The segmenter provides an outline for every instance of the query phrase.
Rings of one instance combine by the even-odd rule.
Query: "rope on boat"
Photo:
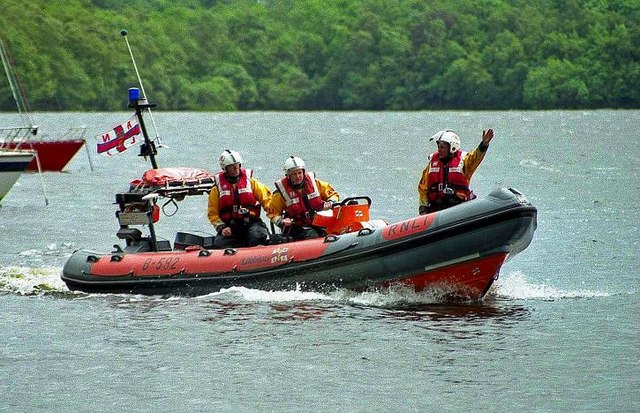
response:
[[[45,202],[45,206],[49,206],[49,201],[47,195],[44,179],[44,175],[42,169],[39,157],[38,152],[32,149],[35,155],[36,163],[38,171],[40,178],[43,194]]]

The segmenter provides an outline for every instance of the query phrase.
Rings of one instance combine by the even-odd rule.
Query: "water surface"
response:
[[[361,294],[340,291],[327,295],[295,291],[260,291],[236,287],[199,298],[171,298],[70,293],[58,277],[71,251],[83,247],[107,252],[117,242],[114,195],[149,168],[134,149],[112,158],[92,156],[93,173],[85,153],[81,151],[65,173],[24,174],[0,206],[0,338],[0,411],[325,411],[329,412],[444,411],[640,411],[639,288],[640,162],[639,111],[554,111],[548,112],[280,113],[155,113],[156,122],[165,146],[158,155],[159,166],[191,166],[217,170],[217,155],[224,149],[238,149],[259,179],[273,187],[287,155],[300,155],[321,179],[329,180],[343,196],[368,195],[373,199],[372,216],[394,222],[417,214],[416,186],[428,154],[436,148],[427,138],[440,129],[452,128],[461,134],[464,150],[479,144],[482,129],[493,127],[497,135],[471,184],[480,197],[497,187],[512,186],[523,192],[538,209],[538,230],[530,247],[504,266],[497,284],[483,303],[443,304],[437,292],[417,294],[401,290]],[[177,230],[212,231],[206,217],[206,198],[199,197],[182,202],[175,217],[161,220],[159,235],[172,241]],[[38,114],[43,131],[86,123],[94,136],[128,118],[130,113]],[[0,114],[0,124],[12,124],[10,114]],[[622,148],[610,144],[612,135]]]

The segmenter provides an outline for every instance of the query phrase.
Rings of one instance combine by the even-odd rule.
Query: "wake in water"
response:
[[[231,287],[209,295],[205,297],[228,298],[252,302],[280,302],[321,301],[386,308],[391,307],[432,304],[445,302],[452,292],[446,289],[437,289],[416,293],[411,287],[394,287],[375,291],[359,292],[343,289],[324,294],[323,293],[303,291],[299,288],[288,291],[267,291],[251,289],[243,287]]]
[[[565,291],[543,284],[535,284],[528,282],[525,276],[522,272],[516,271],[499,278],[493,289],[493,294],[506,298],[517,299],[534,299],[553,300],[569,298],[580,298],[603,297],[611,296],[610,294],[602,292],[585,290],[571,291]]]
[[[378,291],[356,292],[348,290],[337,290],[327,294],[303,291],[299,288],[287,291],[267,291],[238,287],[232,287],[204,296],[204,298],[225,301],[267,302],[276,303],[321,301],[373,307],[390,308],[407,307],[445,303],[450,301],[451,292],[444,288],[419,292],[407,287],[395,287]],[[0,272],[0,292],[7,292],[24,295],[63,294],[87,296],[87,294],[70,291],[60,277],[63,268],[55,267],[34,268],[26,267],[1,267]],[[521,300],[552,300],[572,298],[608,297],[609,293],[588,290],[566,291],[543,284],[530,283],[523,273],[517,271],[500,277],[489,294],[501,298]]]
[[[22,295],[61,294],[75,294],[68,289],[60,277],[63,268],[55,267],[36,268],[24,267],[2,267],[0,270],[0,292],[10,292]]]

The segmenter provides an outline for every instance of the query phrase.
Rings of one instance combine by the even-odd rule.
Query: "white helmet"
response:
[[[449,143],[450,147],[450,153],[454,153],[461,149],[461,142],[459,137],[456,133],[451,130],[444,130],[438,132],[431,137],[430,142],[435,140],[436,144],[441,141],[444,142]]]
[[[222,169],[226,171],[226,167],[231,165],[238,164],[242,164],[243,160],[241,156],[238,152],[231,150],[226,150],[222,152],[222,153],[219,159],[220,165]]]
[[[289,175],[289,173],[295,170],[300,169],[305,169],[306,166],[304,160],[298,157],[292,156],[291,156],[285,160],[284,164],[283,169],[286,175]]]

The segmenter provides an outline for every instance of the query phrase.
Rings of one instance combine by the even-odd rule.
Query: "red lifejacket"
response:
[[[311,172],[307,172],[304,176],[303,186],[301,190],[295,190],[286,176],[275,182],[275,186],[279,190],[285,201],[285,215],[293,219],[296,224],[301,225],[311,225],[313,217],[310,212],[315,211],[319,211],[323,209],[324,203],[319,192],[315,179],[315,175]]]
[[[242,168],[236,184],[230,183],[224,172],[220,172],[215,175],[215,183],[218,189],[218,199],[219,217],[225,224],[229,224],[231,220],[240,220],[247,217],[258,218],[260,215],[260,205],[253,193],[250,182],[253,172],[252,170]],[[244,213],[243,208],[249,213]]]
[[[427,197],[430,204],[437,203],[444,204],[446,200],[446,207],[467,201],[473,198],[473,194],[469,187],[469,183],[463,172],[464,170],[464,163],[463,158],[466,152],[456,151],[446,165],[442,162],[437,152],[432,155],[430,159],[430,167],[428,175],[429,187],[427,193]]]

